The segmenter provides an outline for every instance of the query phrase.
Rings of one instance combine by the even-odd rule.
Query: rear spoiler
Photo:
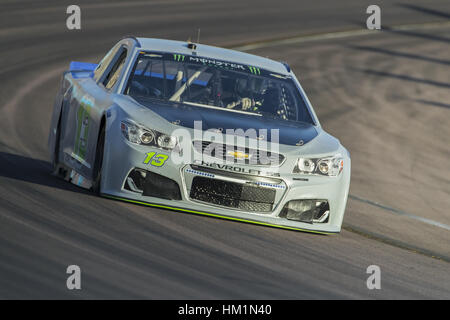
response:
[[[72,61],[70,64],[69,70],[74,78],[91,77],[93,76],[93,71],[97,68],[98,64],[89,63]]]

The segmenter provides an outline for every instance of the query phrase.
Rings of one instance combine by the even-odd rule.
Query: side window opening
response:
[[[128,86],[126,90],[126,94],[156,98],[164,98],[164,68],[163,61],[158,59],[149,59],[147,60],[139,60],[136,67],[134,72],[134,76]]]
[[[110,64],[112,60],[115,56],[119,48],[117,44],[113,47],[109,51],[103,58],[99,63],[97,68],[95,69],[93,78],[97,83],[107,68]]]
[[[119,78],[121,72],[126,60],[127,54],[127,50],[124,48],[119,57],[105,78],[102,82],[106,89],[111,89],[116,83]]]

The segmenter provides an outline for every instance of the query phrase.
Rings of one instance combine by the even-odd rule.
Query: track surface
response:
[[[318,33],[364,28],[368,1],[257,1],[157,1],[150,4],[142,1],[78,3],[82,9],[82,31],[68,31],[65,27],[65,1],[4,1],[0,3],[0,225],[0,298],[256,298],[450,298],[450,231],[410,217],[415,216],[450,225],[450,172],[448,165],[450,137],[450,31],[450,27],[397,31],[387,26],[450,20],[449,1],[381,1],[383,32],[372,35],[259,48],[251,52],[290,62],[310,97],[323,126],[351,151],[353,165],[351,193],[342,233],[337,236],[319,236],[250,225],[143,207],[99,198],[51,176],[46,147],[52,104],[61,74],[71,60],[96,62],[118,39],[127,34],[185,40],[201,28],[202,42],[229,47],[254,42]],[[82,272],[82,290],[75,292],[66,289],[66,267],[71,264],[80,265]],[[382,290],[366,289],[366,268],[373,264],[381,267]],[[419,253],[399,247],[413,248]]]

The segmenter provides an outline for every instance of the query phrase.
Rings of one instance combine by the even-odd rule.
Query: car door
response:
[[[111,90],[119,79],[122,70],[125,63],[128,51],[125,45],[120,43],[114,47],[110,51],[100,63],[96,69],[92,78],[76,79],[73,84],[72,94],[70,101],[69,113],[66,134],[64,138],[65,145],[64,148],[65,158],[69,161],[68,165],[85,177],[92,178],[93,165],[95,160],[96,149],[101,120],[105,110],[112,104],[111,94]]]

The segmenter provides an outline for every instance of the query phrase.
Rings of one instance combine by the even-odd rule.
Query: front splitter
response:
[[[325,235],[335,234],[338,232],[327,232],[294,227],[288,226],[279,225],[267,223],[251,220],[232,217],[211,213],[193,210],[176,207],[169,206],[146,202],[130,199],[120,197],[107,194],[101,194],[101,196],[115,200],[121,201],[128,202],[140,205],[154,207],[174,211],[211,217],[221,219],[229,220],[244,223],[259,225],[267,227],[283,229],[287,230],[304,232]]]

